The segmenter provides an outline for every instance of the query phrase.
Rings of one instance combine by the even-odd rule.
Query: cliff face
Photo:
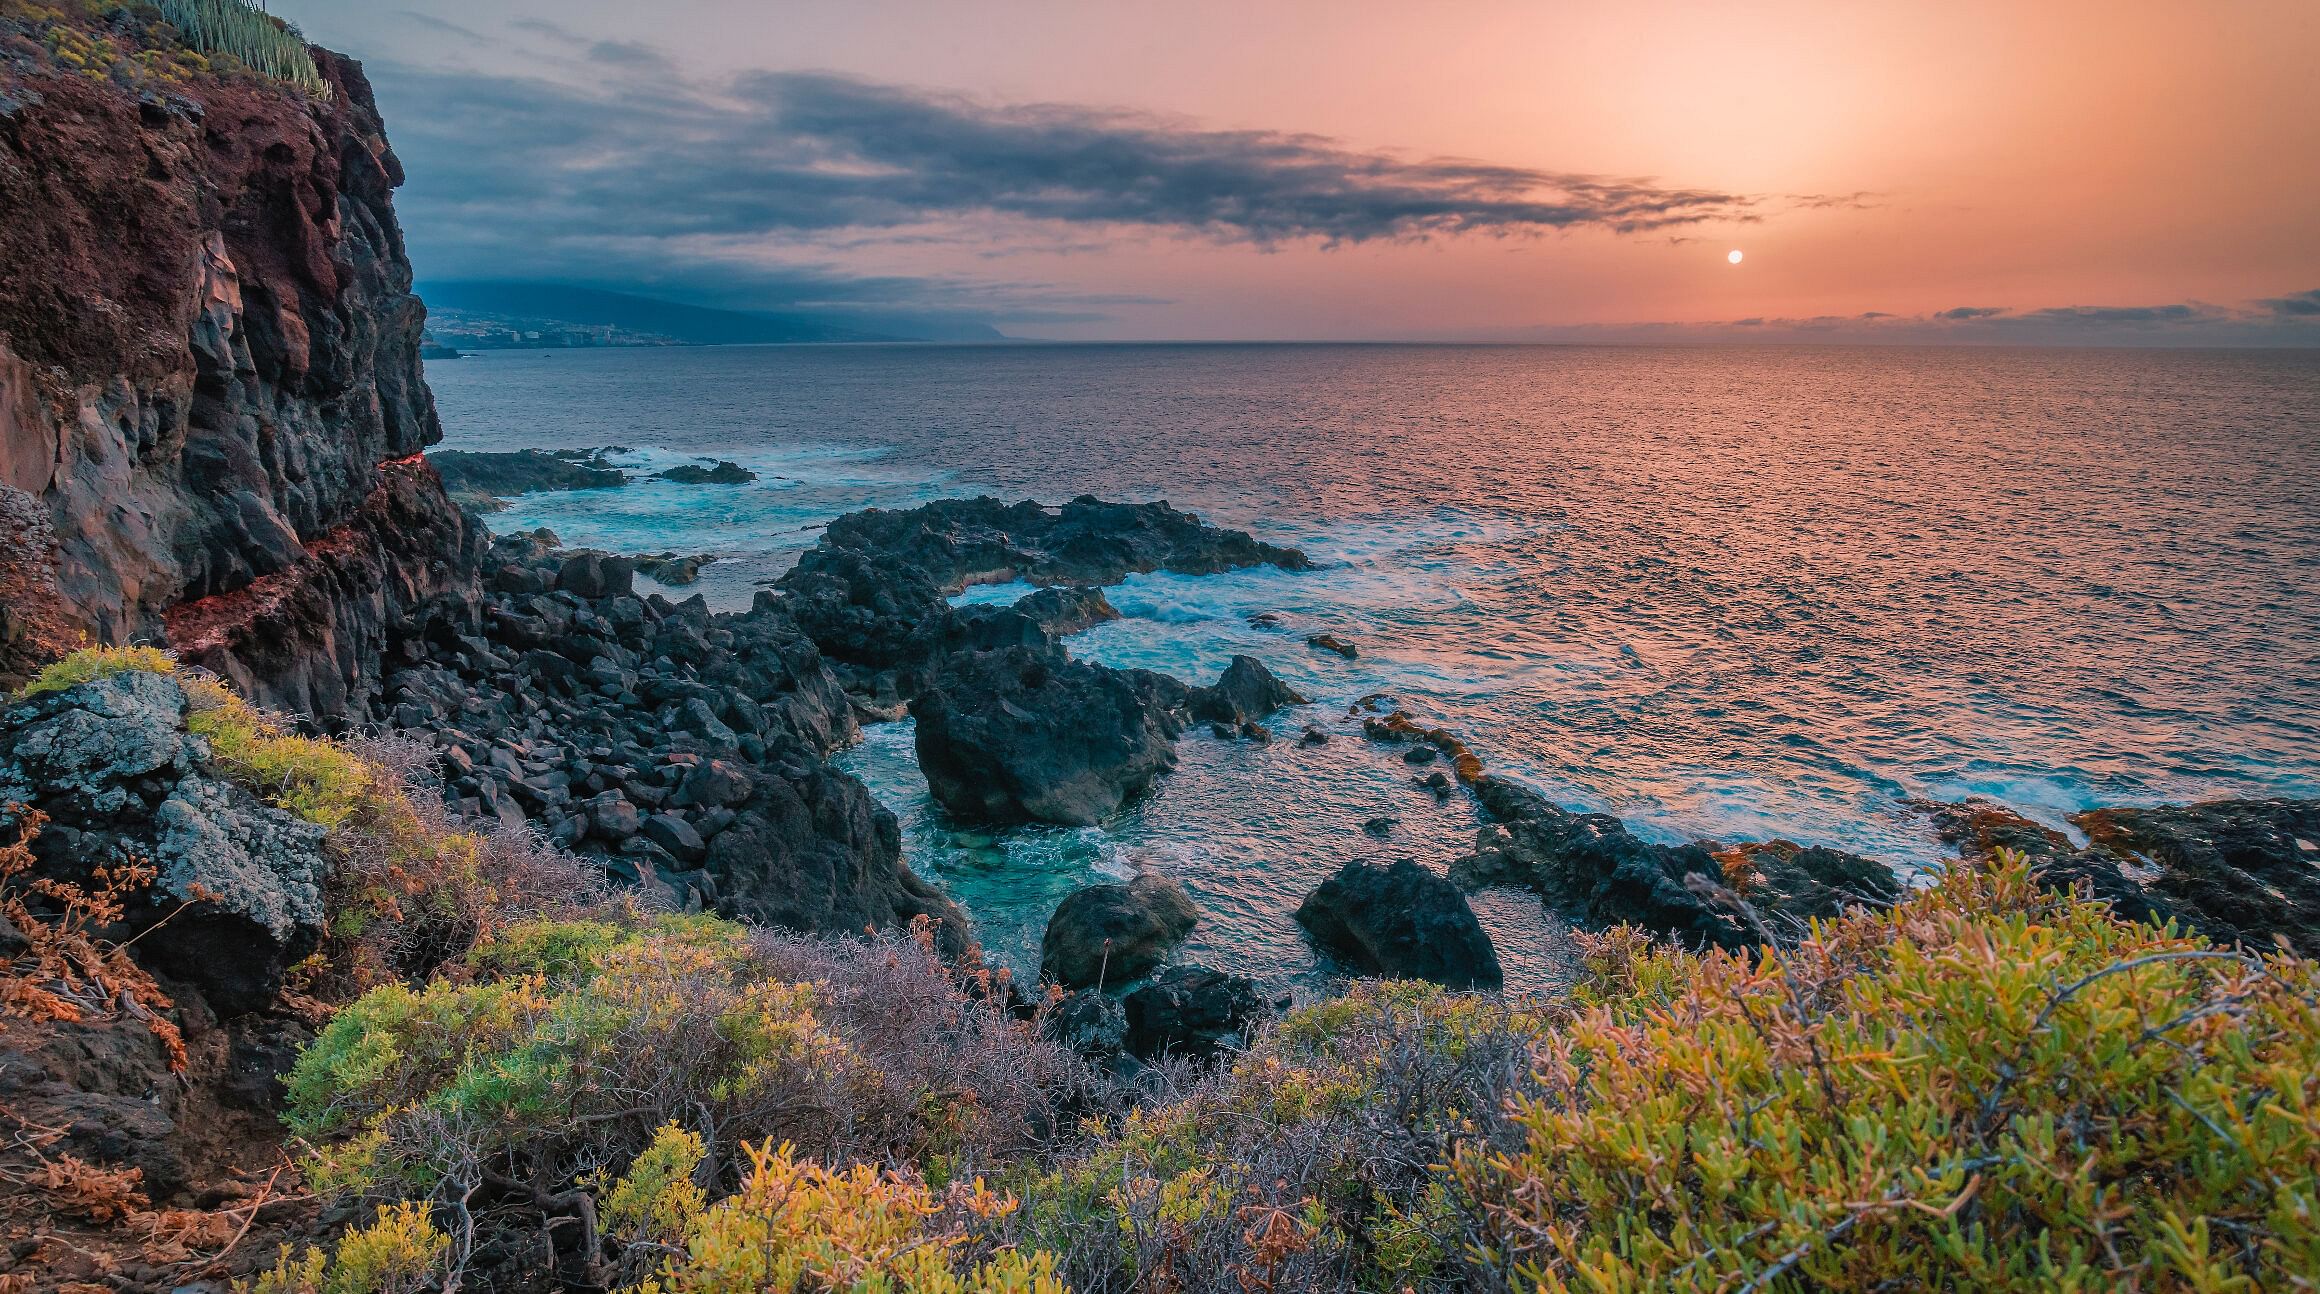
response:
[[[71,637],[164,643],[229,677],[256,700],[333,725],[368,714],[381,656],[425,600],[470,586],[477,542],[418,453],[442,434],[418,359],[423,314],[390,200],[402,178],[359,64],[315,49],[333,93],[324,101],[269,83],[203,80],[162,93],[130,91],[112,81],[0,66],[0,521],[18,520],[0,564],[0,587],[16,592],[0,638],[20,659]]]

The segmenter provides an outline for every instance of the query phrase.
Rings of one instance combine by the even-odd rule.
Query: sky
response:
[[[1170,0],[1169,4],[706,0],[270,0],[311,38],[364,60],[410,178],[398,201],[419,278],[548,280],[740,309],[919,313],[1059,339],[1800,340],[2320,344],[2320,5],[2311,0],[1827,2],[1407,3]]]

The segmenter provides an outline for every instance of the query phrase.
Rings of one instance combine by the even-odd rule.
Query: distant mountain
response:
[[[985,325],[881,317],[872,321],[839,320],[825,314],[732,311],[687,305],[638,295],[543,282],[487,280],[449,280],[418,284],[418,293],[441,320],[432,330],[457,346],[508,344],[508,338],[544,333],[563,338],[586,336],[594,340],[565,340],[551,344],[636,345],[707,345],[939,340],[1003,340],[1003,335]]]

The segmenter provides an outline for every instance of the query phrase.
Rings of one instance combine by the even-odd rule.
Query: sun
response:
[[[1730,264],[1737,265],[1741,263],[1743,259],[1743,252],[1735,248],[1728,253],[1727,259]]]

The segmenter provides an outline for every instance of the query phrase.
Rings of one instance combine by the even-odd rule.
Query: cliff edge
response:
[[[419,453],[442,435],[418,356],[424,316],[390,198],[402,177],[359,63],[313,48],[321,93],[246,72],[222,73],[168,43],[169,29],[122,13],[73,29],[50,13],[0,5],[0,523],[8,527],[0,574],[11,608],[0,620],[0,675],[17,674],[74,639],[157,642],[228,677],[254,699],[332,726],[368,716],[381,656],[423,602],[470,586],[477,542]]]

